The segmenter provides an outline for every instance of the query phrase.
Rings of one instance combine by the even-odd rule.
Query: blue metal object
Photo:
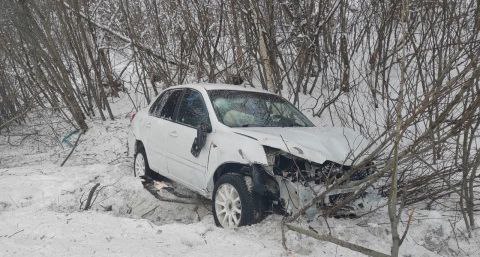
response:
[[[78,128],[77,130],[71,132],[63,138],[62,143],[64,143],[68,145],[69,147],[73,147],[73,145],[70,141],[69,139],[75,134],[79,132]]]

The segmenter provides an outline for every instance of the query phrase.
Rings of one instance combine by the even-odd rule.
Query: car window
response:
[[[202,96],[199,92],[195,90],[187,89],[185,94],[180,104],[179,112],[177,120],[179,122],[196,128],[203,123],[209,124],[208,111],[206,107]]]
[[[172,90],[162,109],[161,110],[160,114],[160,118],[169,119],[167,120],[172,120],[174,119],[175,111],[177,104],[177,103],[180,99],[182,92],[182,90]]]
[[[149,111],[150,115],[157,117],[160,117],[160,112],[164,106],[166,102],[172,91],[173,90],[170,90],[165,92],[160,96],[157,99],[151,107]]]

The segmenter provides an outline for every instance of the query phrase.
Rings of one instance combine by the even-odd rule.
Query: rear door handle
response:
[[[176,131],[173,131],[168,134],[172,137],[178,137],[178,135]]]
[[[145,123],[145,127],[150,128],[151,127],[151,123],[152,122],[148,121]]]

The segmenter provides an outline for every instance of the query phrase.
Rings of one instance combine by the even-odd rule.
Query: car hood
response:
[[[312,127],[253,127],[249,128],[234,128],[235,133],[258,140],[260,144],[279,149],[307,160],[321,164],[327,160],[346,165],[351,165],[352,163],[367,146],[369,142],[362,136],[351,129],[342,127],[332,127],[328,128]]]

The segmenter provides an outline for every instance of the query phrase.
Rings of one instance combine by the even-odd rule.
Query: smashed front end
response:
[[[359,190],[361,184],[357,183],[373,173],[373,165],[362,170],[354,171],[348,166],[333,162],[327,161],[321,164],[304,159],[281,150],[266,146],[264,148],[269,165],[259,166],[255,167],[254,178],[255,184],[264,186],[255,189],[272,200],[272,204],[278,206],[281,210],[287,214],[292,214],[302,208],[314,198],[322,193],[339,179],[343,180],[336,189],[329,191],[314,207],[310,208],[306,211],[307,216],[311,216],[315,214],[319,208],[323,207],[332,206],[344,199],[352,195]],[[268,174],[270,176],[261,176],[262,173]],[[263,173],[258,170],[263,169]]]

